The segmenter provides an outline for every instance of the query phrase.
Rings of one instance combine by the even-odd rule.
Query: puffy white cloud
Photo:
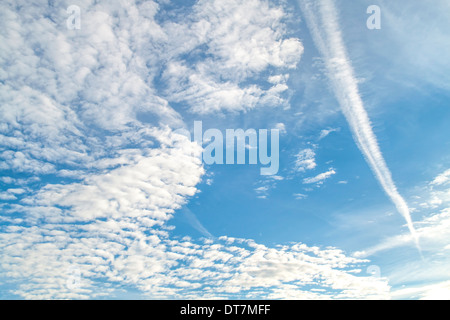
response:
[[[0,200],[15,200],[18,198],[15,195],[8,192],[1,192],[0,195]]]
[[[303,46],[298,39],[284,37],[284,20],[286,15],[281,7],[272,5],[267,1],[256,0],[248,1],[237,0],[229,1],[213,0],[215,1],[198,1],[194,7],[194,13],[186,18],[188,23],[171,24],[173,44],[177,45],[177,50],[169,49],[169,54],[174,54],[175,61],[170,61],[164,73],[164,79],[169,84],[166,95],[168,100],[188,103],[192,112],[207,113],[222,111],[246,111],[259,105],[286,106],[288,101],[282,96],[288,89],[286,83],[288,75],[270,76],[266,82],[273,85],[265,90],[259,83],[263,72],[273,68],[289,70],[295,68],[303,52]]]
[[[221,110],[242,111],[261,105],[287,105],[287,100],[281,96],[288,90],[286,83],[289,74],[268,77],[273,86],[265,89],[257,83],[270,67],[288,70],[296,67],[303,50],[300,40],[285,37],[284,21],[286,16],[282,8],[261,0],[249,1],[200,1],[175,23],[164,16],[156,2],[113,4],[84,2],[79,4],[82,11],[82,26],[80,30],[67,30],[65,21],[67,17],[64,6],[28,2],[21,5],[3,4],[1,24],[2,29],[0,63],[2,67],[0,93],[2,120],[0,127],[0,142],[5,148],[18,149],[16,153],[6,153],[2,156],[8,159],[1,166],[39,174],[56,173],[58,165],[82,166],[110,152],[103,143],[113,138],[125,144],[131,143],[122,133],[135,130],[143,124],[157,125],[161,122],[174,126],[182,125],[181,116],[167,103],[186,101],[191,111],[205,113]],[[155,89],[156,78],[164,89]],[[157,22],[155,17],[159,12],[161,18]]]
[[[376,296],[385,298],[389,290],[386,281],[353,275],[350,270],[366,261],[346,256],[340,250],[312,248],[302,244],[270,248],[249,240],[225,238],[201,241],[174,238],[168,222],[173,214],[198,192],[196,187],[204,173],[199,157],[201,151],[197,145],[174,133],[170,129],[182,125],[182,118],[169,102],[187,102],[190,111],[205,113],[221,110],[242,111],[261,105],[286,105],[287,72],[296,67],[303,51],[300,40],[284,36],[284,10],[266,1],[200,1],[175,23],[162,15],[156,19],[160,6],[154,1],[101,3],[81,1],[82,21],[80,30],[66,30],[66,6],[52,2],[2,2],[0,16],[0,59],[0,153],[3,159],[0,169],[28,174],[23,178],[3,176],[1,182],[9,186],[0,198],[14,202],[3,204],[0,228],[0,275],[20,298],[71,298],[80,299],[116,295],[125,286],[130,286],[153,298],[225,297],[280,296],[280,289],[290,287],[287,297],[313,283],[319,287],[316,295],[336,298]],[[265,89],[258,84],[263,75],[268,80]],[[272,69],[278,69],[275,76],[269,75]]]
[[[321,130],[319,138],[319,140],[321,140],[328,136],[329,135],[334,132],[339,132],[340,130],[340,128],[333,128],[329,129],[325,129]]]
[[[286,131],[286,127],[284,123],[278,123],[275,125],[275,129],[279,130],[280,132],[280,133],[284,134],[288,131]]]
[[[28,282],[18,286],[15,293],[26,298],[86,298],[104,295],[114,296],[114,291],[124,284],[137,287],[145,295],[151,298],[207,298],[214,297],[262,298],[266,297],[289,298],[293,295],[297,298],[304,297],[305,287],[315,286],[318,291],[310,296],[316,298],[389,298],[389,287],[386,280],[354,275],[350,270],[356,265],[365,263],[365,261],[345,256],[341,251],[333,248],[321,249],[300,244],[271,248],[256,243],[251,240],[224,238],[215,241],[195,242],[189,239],[174,240],[160,227],[146,227],[139,218],[125,218],[102,221],[96,220],[84,225],[45,224],[40,227],[8,227],[8,232],[1,233],[2,253],[2,267],[8,278],[27,278]],[[292,290],[283,295],[281,290],[287,286]]]
[[[296,159],[295,166],[296,170],[300,172],[304,172],[307,170],[311,170],[315,168],[316,168],[317,164],[316,165],[315,158],[316,154],[313,150],[308,148],[301,151],[296,155]]]
[[[258,198],[265,199],[267,198],[270,187],[268,186],[263,186],[255,189],[255,191],[258,195]]]

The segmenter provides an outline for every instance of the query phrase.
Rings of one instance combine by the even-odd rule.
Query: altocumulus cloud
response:
[[[264,1],[199,1],[172,21],[156,2],[98,3],[91,1],[78,1],[82,14],[81,30],[66,30],[65,25],[69,2],[3,1],[0,12],[0,114],[0,147],[3,190],[0,221],[0,269],[2,280],[12,287],[11,293],[26,298],[87,298],[116,295],[131,287],[152,298],[228,298],[232,297],[319,298],[390,297],[387,281],[357,274],[367,261],[347,256],[338,249],[309,247],[301,243],[270,248],[247,239],[194,240],[174,238],[171,234],[170,218],[196,193],[204,172],[199,156],[201,151],[197,145],[174,133],[172,129],[183,125],[182,112],[187,111],[201,113],[240,111],[269,106],[288,106],[288,73],[297,66],[303,51],[301,41],[285,36],[283,7]],[[265,79],[263,74],[270,69],[280,73]],[[172,108],[180,103],[187,109]],[[318,289],[313,292],[305,291],[312,286]]]

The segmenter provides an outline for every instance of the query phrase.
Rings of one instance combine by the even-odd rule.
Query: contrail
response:
[[[214,237],[203,225],[198,219],[196,215],[189,209],[187,207],[180,211],[183,213],[188,223],[195,229],[200,232],[203,236],[207,238],[214,239]]]
[[[401,215],[405,218],[408,228],[420,252],[419,240],[412,222],[410,211],[406,202],[398,191],[388,167],[381,152],[369,118],[360,95],[356,78],[343,41],[336,14],[337,11],[333,0],[299,0],[303,12],[315,43],[324,58],[329,78],[334,92],[352,131],[355,140],[358,146],[382,187],[394,204]]]

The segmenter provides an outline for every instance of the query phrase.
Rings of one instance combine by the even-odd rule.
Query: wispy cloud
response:
[[[283,123],[278,123],[275,125],[275,129],[279,130],[281,134],[285,134],[287,133],[285,124]]]
[[[358,88],[358,83],[346,50],[338,22],[337,11],[333,0],[322,0],[318,1],[300,0],[300,4],[310,30],[317,46],[324,58],[330,80],[335,94],[353,133],[354,138],[359,148],[363,154],[383,189],[390,198],[401,215],[405,218],[408,227],[418,247],[418,239],[407,203],[398,191],[388,167],[381,152]]]
[[[450,169],[444,172],[436,177],[431,183],[431,185],[439,186],[448,184],[450,181]]]
[[[172,54],[163,73],[163,79],[167,84],[165,95],[168,101],[188,103],[191,111],[202,114],[225,111],[234,112],[246,111],[261,106],[287,106],[286,93],[288,89],[287,83],[289,70],[295,69],[303,53],[303,46],[298,38],[285,38],[283,30],[286,16],[282,7],[273,5],[266,1],[253,1],[233,0],[225,2],[218,0],[201,0],[196,3],[192,14],[176,24],[169,23],[173,43],[166,45],[168,49],[165,55]],[[275,67],[281,74],[262,77],[262,73]],[[263,88],[261,81],[269,84],[269,88]]]
[[[365,260],[349,257],[339,250],[331,247],[326,248],[310,247],[300,243],[272,248],[247,239],[236,239],[225,237],[214,240],[194,241],[190,238],[174,239],[166,229],[143,217],[124,217],[104,221],[94,220],[82,225],[42,224],[40,228],[9,225],[8,231],[0,234],[0,256],[2,260],[2,268],[9,279],[16,280],[26,278],[27,282],[19,282],[13,293],[28,299],[84,299],[106,295],[112,298],[123,285],[136,287],[145,297],[161,299],[238,298],[244,299],[276,297],[280,298],[305,297],[310,287],[318,289],[313,298],[368,298],[385,299],[390,297],[386,279],[377,279],[364,274],[355,274],[354,267],[366,264]],[[72,275],[67,270],[75,270],[79,278],[74,288],[66,285]],[[287,287],[289,294],[282,294]]]
[[[326,180],[330,178],[332,176],[336,174],[336,172],[334,169],[330,169],[329,171],[322,173],[314,177],[310,178],[305,178],[303,181],[304,184],[312,184],[317,183],[321,184],[322,183]]]
[[[191,210],[187,208],[183,208],[180,213],[184,215],[191,226],[198,231],[205,237],[212,239],[215,237],[205,228],[205,227]]]
[[[425,254],[439,253],[444,256],[450,242],[450,211],[449,207],[450,201],[450,186],[443,184],[435,184],[436,181],[442,182],[443,174],[440,174],[429,183],[425,189],[415,199],[412,204],[417,206],[417,211],[426,210],[424,218],[416,222],[416,231],[421,240],[422,249]],[[356,254],[359,257],[367,257],[376,253],[410,245],[412,238],[411,234],[407,233],[390,237],[378,244]]]

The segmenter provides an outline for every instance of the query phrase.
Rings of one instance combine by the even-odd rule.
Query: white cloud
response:
[[[169,107],[165,100],[155,95],[151,83],[154,73],[145,67],[145,60],[154,58],[156,51],[144,51],[140,44],[152,41],[158,28],[150,28],[154,22],[152,16],[134,15],[134,19],[119,19],[119,15],[128,16],[121,8],[104,4],[83,7],[82,28],[74,33],[65,28],[66,13],[53,6],[27,2],[22,5],[18,3],[14,6],[3,3],[1,28],[9,31],[1,35],[0,63],[4,71],[0,76],[4,85],[0,87],[2,122],[0,133],[0,144],[6,148],[18,151],[3,151],[1,168],[40,174],[55,174],[59,165],[85,169],[93,166],[93,162],[124,145],[134,142],[131,136],[125,136],[125,132],[136,131],[146,126],[137,117],[153,115],[157,126],[159,121],[169,124],[180,123],[180,116]],[[155,2],[137,5],[132,4],[128,9],[136,13]],[[105,143],[113,137],[120,143],[114,147]],[[145,26],[149,27],[146,33],[139,32]],[[118,18],[114,20],[112,11],[116,11]]]
[[[275,175],[271,176],[268,176],[268,178],[276,181],[283,181],[285,178],[281,176]]]
[[[256,188],[255,187],[255,191],[260,199],[266,199],[268,195],[270,188],[269,186],[264,186]]]
[[[188,208],[184,208],[181,213],[185,216],[188,222],[192,227],[198,231],[205,237],[210,238],[214,238],[213,236],[208,230],[199,220],[195,214],[189,209]]]
[[[164,72],[163,78],[169,84],[166,94],[168,101],[185,102],[189,104],[191,111],[203,114],[221,111],[245,111],[260,106],[287,106],[287,100],[283,95],[288,89],[286,82],[289,75],[272,76],[267,81],[274,85],[266,90],[257,84],[261,73],[271,67],[288,70],[295,68],[303,52],[303,47],[300,41],[294,38],[284,38],[284,20],[286,15],[281,7],[276,7],[265,1],[252,1],[234,0],[225,2],[218,0],[212,1],[199,1],[194,7],[194,14],[186,17],[184,23],[170,24],[171,38],[178,49],[169,49],[168,54],[173,53],[173,58]],[[199,58],[200,47],[206,47],[206,57]],[[189,59],[182,59],[181,55],[189,54]]]
[[[15,188],[11,189],[9,189],[6,191],[13,194],[20,195],[26,193],[26,190],[22,188]]]
[[[285,180],[285,178],[281,176],[273,175],[275,176],[268,176],[263,179],[258,181],[257,184],[257,188],[256,186],[254,190],[260,199],[266,199],[269,195],[270,191],[276,189],[278,185],[280,182]]]
[[[0,144],[15,151],[3,151],[1,168],[40,174],[55,174],[77,178],[81,170],[92,166],[95,161],[127,144],[142,140],[143,136],[131,136],[142,127],[157,126],[161,123],[179,127],[182,123],[181,116],[167,102],[187,101],[191,110],[202,113],[214,112],[218,110],[240,111],[260,105],[288,105],[283,95],[287,88],[288,74],[282,73],[279,78],[272,77],[273,86],[266,90],[257,85],[262,73],[271,67],[288,70],[295,68],[303,52],[303,47],[297,39],[286,38],[284,24],[286,15],[281,7],[272,5],[265,1],[234,1],[225,3],[221,1],[199,1],[177,24],[164,18],[158,23],[155,18],[160,6],[154,2],[119,4],[98,3],[91,6],[80,4],[83,12],[82,29],[75,31],[65,29],[66,9],[55,6],[27,3],[14,6],[4,3],[0,28],[8,31],[1,35],[0,65],[2,65],[0,95],[2,119],[0,126]],[[155,78],[167,91],[154,89]],[[59,170],[60,165],[77,167]],[[201,58],[202,52],[211,58]]]
[[[3,201],[11,200],[15,200],[18,198],[15,195],[8,192],[1,192],[0,195],[0,200],[5,200]]]
[[[315,169],[317,165],[315,161],[315,156],[316,156],[315,152],[311,149],[308,148],[301,151],[296,155],[296,159],[295,166],[296,170],[300,172],[305,172],[306,170],[310,170]]]
[[[4,4],[3,17],[0,27],[8,32],[1,35],[0,63],[3,68],[0,78],[6,84],[0,87],[2,122],[0,126],[0,144],[19,151],[3,151],[2,168],[48,174],[58,173],[67,177],[78,175],[80,169],[57,171],[60,164],[83,167],[110,152],[104,142],[115,139],[114,151],[122,144],[128,144],[133,137],[123,135],[143,125],[163,123],[180,127],[181,117],[167,102],[188,100],[190,109],[202,113],[220,110],[239,111],[259,105],[288,105],[282,95],[287,89],[288,74],[282,74],[273,86],[265,90],[254,84],[244,85],[240,83],[259,80],[261,72],[272,66],[288,70],[296,66],[304,49],[298,40],[284,37],[284,22],[286,15],[281,7],[271,5],[265,1],[235,1],[229,2],[199,1],[190,13],[176,23],[164,19],[158,23],[154,20],[160,6],[152,1],[137,4],[132,2],[126,8],[118,4],[97,4],[83,7],[82,28],[75,32],[65,29],[66,13],[58,11],[56,7],[30,3],[14,6]],[[153,86],[155,78],[165,74],[160,80],[167,87],[167,93],[159,92]],[[186,55],[200,54],[202,50],[212,57],[183,60]],[[23,17],[33,17],[28,21],[22,21]],[[186,76],[186,83],[180,80]]]
[[[268,82],[274,84],[285,84],[289,78],[289,74],[285,74],[283,75],[279,75],[271,76],[268,78]]]
[[[284,123],[278,123],[275,125],[275,129],[279,130],[281,134],[282,133],[283,134],[287,132],[286,129],[286,127]]]
[[[154,224],[149,226],[144,217],[125,217],[106,221],[94,220],[84,225],[64,224],[42,224],[39,228],[8,225],[7,231],[0,234],[2,270],[8,279],[28,279],[26,283],[19,284],[14,293],[29,299],[73,298],[77,299],[97,297],[103,295],[114,296],[117,289],[122,285],[134,286],[150,298],[194,299],[215,297],[226,298],[258,298],[271,297],[288,298],[295,294],[300,299],[307,287],[314,286],[319,289],[313,298],[389,298],[389,287],[384,279],[375,279],[371,277],[355,276],[351,270],[366,261],[345,256],[342,251],[331,248],[322,249],[301,244],[294,244],[277,248],[270,248],[250,240],[223,237],[215,241],[195,242],[188,238],[175,240],[170,238],[168,232]],[[73,275],[67,270],[79,270],[80,278],[75,289],[66,285]],[[283,296],[282,289],[287,285],[292,289]]]
[[[283,295],[281,289],[289,286],[288,297],[312,284],[323,290],[316,295],[336,298],[389,297],[389,287],[385,280],[353,275],[351,269],[367,261],[346,256],[342,251],[332,248],[324,249],[298,244],[276,248],[270,248],[250,240],[225,238],[203,242],[176,238],[171,232],[170,217],[195,194],[204,172],[199,157],[201,151],[197,145],[172,132],[171,128],[182,125],[182,117],[168,102],[186,101],[191,111],[203,113],[221,110],[242,111],[261,105],[286,105],[287,75],[283,79],[269,78],[270,88],[265,90],[253,83],[270,68],[280,68],[283,74],[296,67],[304,49],[299,40],[284,37],[284,10],[265,1],[199,1],[188,14],[176,23],[155,18],[160,6],[152,1],[127,3],[127,8],[117,3],[82,3],[82,28],[76,31],[65,29],[66,8],[29,2],[2,3],[0,25],[0,79],[0,142],[2,149],[1,169],[28,173],[37,177],[22,179],[3,177],[2,182],[12,184],[0,198],[22,197],[19,202],[3,204],[0,228],[0,274],[11,292],[26,299],[84,299],[104,296],[113,297],[126,285],[151,298],[170,298],[247,297],[246,289],[262,297]],[[23,193],[17,185],[36,183],[42,177],[37,189]],[[192,55],[192,63],[189,68],[182,55]],[[195,59],[201,48],[209,58]],[[154,87],[157,78],[167,91]],[[63,179],[59,182],[46,179],[46,175]],[[201,223],[198,228],[208,235]]]
[[[425,218],[424,220],[416,222],[417,229],[417,233],[423,243],[423,248],[421,249],[425,252],[435,252],[442,251],[449,242],[450,244],[450,234],[449,230],[450,226],[450,209],[447,208],[438,213]],[[402,234],[387,239],[379,244],[360,252],[355,253],[357,257],[367,257],[381,251],[389,250],[394,248],[414,245],[414,240],[410,234]]]
[[[448,184],[450,181],[450,169],[448,170],[447,170],[443,173],[436,177],[431,183],[431,185],[439,186]]]
[[[298,200],[302,200],[307,198],[308,196],[304,194],[300,194],[300,193],[298,194],[294,194],[294,197]]]
[[[336,174],[336,172],[334,169],[330,169],[329,171],[322,173],[314,177],[309,178],[305,178],[303,181],[304,184],[312,184],[317,183],[321,184],[322,183],[326,180],[330,178],[332,176]]]
[[[340,130],[340,128],[333,128],[329,129],[325,129],[321,130],[319,138],[319,140],[321,140],[328,136],[329,135],[334,132],[339,132]]]

